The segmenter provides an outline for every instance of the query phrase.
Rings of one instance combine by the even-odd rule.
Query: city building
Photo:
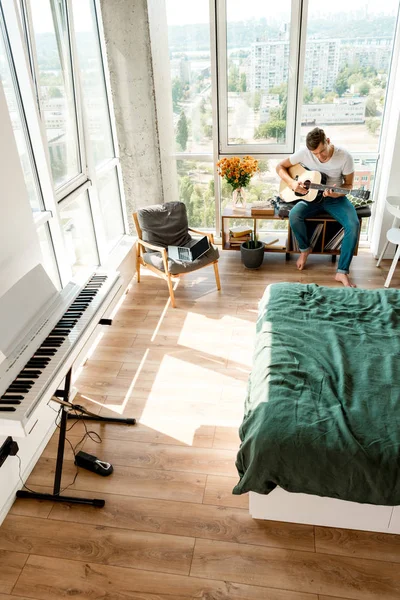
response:
[[[365,122],[365,110],[366,102],[365,98],[356,98],[338,102],[330,103],[308,104],[304,104],[302,108],[302,125],[316,125],[339,124],[352,124]]]

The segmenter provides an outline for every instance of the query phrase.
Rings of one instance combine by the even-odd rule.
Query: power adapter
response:
[[[15,456],[17,453],[19,449],[17,442],[15,442],[11,436],[8,436],[3,444],[1,445],[0,450],[0,468],[8,456]]]
[[[113,467],[110,463],[100,460],[95,456],[79,450],[75,458],[75,464],[79,467],[81,467],[93,472],[101,475],[106,476],[110,475],[113,471]]]

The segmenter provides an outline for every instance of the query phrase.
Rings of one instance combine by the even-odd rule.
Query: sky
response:
[[[319,17],[349,10],[351,5],[351,12],[356,12],[367,7],[369,14],[396,14],[400,0],[309,0],[309,17]],[[248,20],[252,18],[271,17],[275,20],[287,21],[292,0],[279,0],[279,12],[275,0],[227,0],[228,17],[230,21]],[[209,0],[165,0],[168,17],[168,25],[182,25],[209,22]],[[36,33],[47,32],[52,30],[51,12],[49,7],[50,0],[33,0]],[[91,3],[87,0],[73,0],[75,27],[77,31],[85,30],[85,26],[82,27],[82,22],[86,23],[90,22],[89,13]]]
[[[399,0],[309,0],[309,16],[323,16],[344,11],[348,12],[350,5],[352,13],[367,8],[370,14],[395,14],[399,4]],[[273,17],[277,19],[281,16],[285,19],[290,10],[291,0],[279,0],[279,12],[277,11],[276,0],[227,0],[228,19],[232,21],[238,21],[270,16],[273,8]],[[180,25],[198,23],[207,23],[209,19],[209,0],[166,0],[169,25]]]

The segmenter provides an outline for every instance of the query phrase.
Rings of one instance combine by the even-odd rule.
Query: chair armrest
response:
[[[140,245],[146,248],[161,252],[163,261],[164,268],[166,275],[168,272],[168,254],[166,248],[152,244],[143,240],[139,238],[137,240],[137,244],[138,244],[137,248],[139,248],[139,244]]]
[[[188,231],[205,236],[209,239],[209,242],[213,244],[214,242],[214,237],[212,233],[209,233],[197,230],[189,227],[188,230]]]
[[[145,247],[153,250],[167,253],[167,250],[163,247],[155,245],[138,238],[137,241],[139,244]]]

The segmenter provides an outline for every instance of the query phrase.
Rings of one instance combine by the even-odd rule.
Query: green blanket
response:
[[[269,286],[260,304],[253,367],[249,380],[244,419],[240,429],[241,444],[236,464],[241,479],[232,492],[238,495],[250,491],[268,495],[277,485],[290,492],[299,492],[380,505],[400,505],[400,293],[395,290],[334,289],[308,285],[283,283]]]

